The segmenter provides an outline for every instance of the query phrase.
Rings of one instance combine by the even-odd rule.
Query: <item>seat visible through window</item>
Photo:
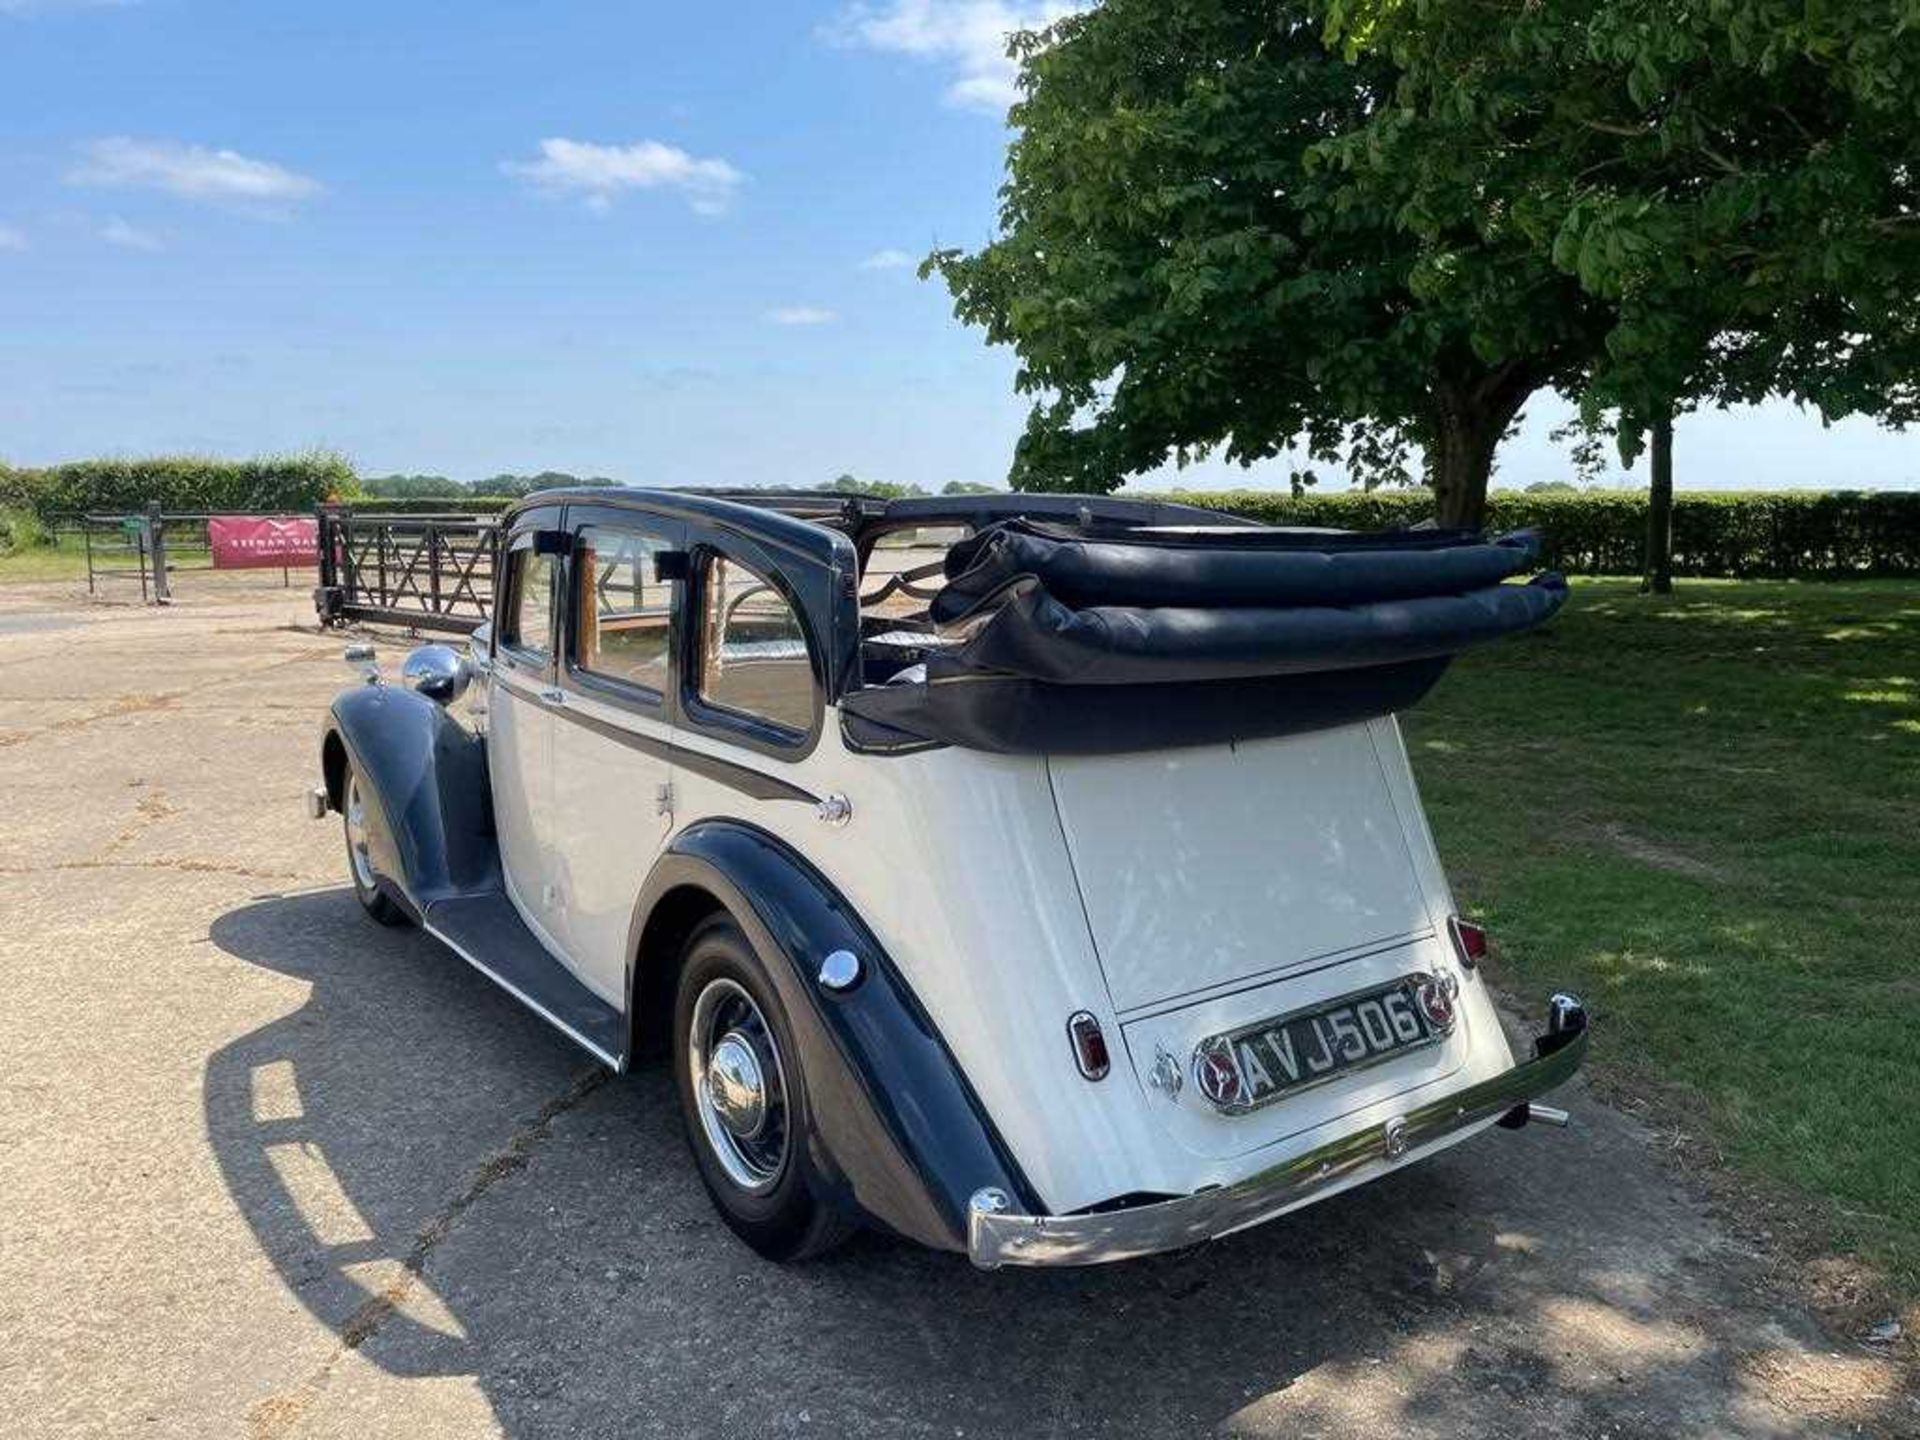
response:
[[[576,665],[590,674],[663,693],[668,685],[672,622],[672,582],[655,579],[655,553],[666,548],[665,543],[636,531],[592,525],[581,530],[575,546],[576,604]]]

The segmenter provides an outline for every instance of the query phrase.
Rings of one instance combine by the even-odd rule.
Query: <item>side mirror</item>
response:
[[[450,705],[459,699],[470,683],[472,672],[467,660],[451,648],[442,644],[429,644],[417,648],[408,655],[402,666],[402,680],[406,685],[442,705]]]

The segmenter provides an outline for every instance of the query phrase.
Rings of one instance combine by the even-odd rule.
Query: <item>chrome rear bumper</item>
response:
[[[1267,1220],[1370,1166],[1382,1167],[1477,1123],[1504,1117],[1523,1124],[1529,1102],[1571,1078],[1583,1060],[1588,1042],[1587,1015],[1576,999],[1556,994],[1550,1011],[1548,1032],[1535,1041],[1535,1057],[1495,1077],[1326,1144],[1238,1182],[1185,1196],[1114,1211],[1054,1216],[1017,1213],[1005,1193],[991,1189],[974,1195],[969,1212],[969,1254],[976,1266],[1094,1264],[1194,1245]]]

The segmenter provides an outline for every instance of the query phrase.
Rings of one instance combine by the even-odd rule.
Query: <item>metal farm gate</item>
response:
[[[163,512],[156,503],[142,511],[109,513],[89,512],[55,524],[55,535],[77,533],[83,541],[89,595],[116,597],[116,582],[139,582],[142,603],[165,605],[174,601],[174,582],[179,575],[209,573],[232,565],[231,558],[223,564],[212,539],[212,527],[224,523],[266,521],[304,523],[313,517],[284,512],[234,512],[226,514]],[[293,568],[305,569],[309,561],[289,555],[263,562],[256,556],[245,569],[280,569],[282,587],[290,587]]]
[[[346,507],[324,506],[318,510],[318,585],[315,591],[315,608],[323,625],[362,620],[465,633],[489,619],[495,584],[498,528],[495,520],[458,515],[360,514]]]

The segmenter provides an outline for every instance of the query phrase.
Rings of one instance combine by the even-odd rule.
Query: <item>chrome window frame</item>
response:
[[[678,688],[685,617],[688,612],[688,585],[681,580],[655,582],[671,585],[665,683],[661,689],[597,672],[578,662],[579,621],[576,569],[580,562],[579,538],[587,529],[620,530],[655,542],[661,551],[678,551],[685,545],[684,525],[644,511],[619,510],[596,513],[593,507],[569,506],[565,526],[570,545],[563,587],[567,612],[561,617],[562,643],[558,673],[569,688],[603,702],[657,719],[672,719],[670,699]]]
[[[683,721],[690,730],[738,743],[784,761],[802,759],[815,748],[824,725],[826,681],[824,655],[800,596],[778,565],[766,563],[756,547],[703,536],[689,551],[689,574],[681,650],[685,661],[677,690]],[[806,645],[811,721],[805,730],[794,729],[770,718],[712,701],[700,693],[702,648],[710,586],[709,566],[716,559],[739,565],[777,593],[790,611]]]

